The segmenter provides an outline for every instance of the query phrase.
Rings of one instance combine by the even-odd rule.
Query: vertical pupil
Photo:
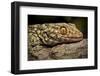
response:
[[[66,28],[65,27],[61,27],[60,32],[61,30],[61,34],[64,34],[62,35],[66,34]]]

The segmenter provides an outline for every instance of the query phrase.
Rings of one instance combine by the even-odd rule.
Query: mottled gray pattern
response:
[[[43,45],[47,45],[51,46],[55,45],[59,43],[67,43],[79,41],[83,39],[83,34],[76,28],[75,24],[70,23],[66,24],[68,23],[48,23],[44,24],[39,24],[33,25],[29,25],[29,30],[28,28],[29,35],[28,33],[29,37],[29,43],[31,43],[31,45],[41,45],[39,44]]]

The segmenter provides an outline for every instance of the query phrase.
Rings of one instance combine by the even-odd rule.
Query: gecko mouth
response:
[[[77,37],[70,37],[60,40],[60,43],[50,45],[44,44],[44,45],[48,47],[52,47],[62,44],[69,44],[79,42],[83,40],[83,38],[81,37],[75,38]]]
[[[66,43],[72,43],[77,42],[83,40],[83,37],[66,37],[68,38],[63,38],[63,42]]]

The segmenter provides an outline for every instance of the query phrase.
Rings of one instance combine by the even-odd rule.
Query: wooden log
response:
[[[74,43],[65,44],[61,44],[51,47],[47,48],[49,47],[43,47],[41,50],[34,53],[34,51],[32,54],[33,56],[28,57],[32,60],[32,59],[35,60],[45,60],[52,59],[50,60],[55,59],[72,59],[87,58],[88,56],[88,43],[87,39],[83,39],[82,41]],[[36,59],[34,59],[34,55],[36,57]],[[42,54],[39,54],[40,53]]]

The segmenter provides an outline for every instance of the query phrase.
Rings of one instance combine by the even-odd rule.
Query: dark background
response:
[[[88,18],[86,17],[78,17],[64,16],[54,16],[40,15],[28,15],[28,25],[37,24],[50,23],[56,23],[61,22],[72,23],[76,24],[76,26],[82,33],[83,31],[84,37],[84,38],[88,38],[87,37],[88,32],[87,34],[88,30]]]

